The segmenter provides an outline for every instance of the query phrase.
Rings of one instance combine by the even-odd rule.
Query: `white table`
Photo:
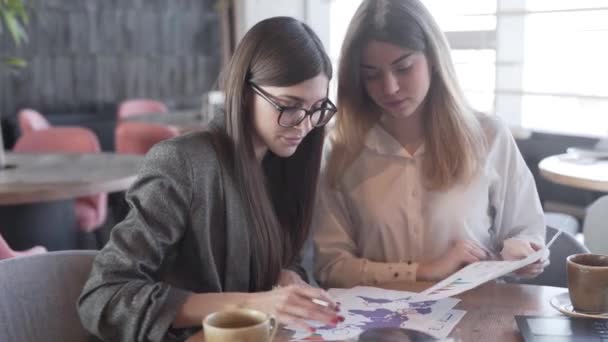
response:
[[[595,191],[608,192],[608,160],[574,157],[567,154],[561,154],[544,158],[539,164],[540,174],[545,178],[555,183],[587,190]]]

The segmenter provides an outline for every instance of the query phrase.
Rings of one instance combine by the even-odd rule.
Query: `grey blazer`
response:
[[[170,330],[177,311],[190,293],[236,291],[243,292],[252,291],[250,268],[251,256],[246,214],[233,175],[220,159],[214,148],[209,133],[200,132],[179,137],[156,145],[146,156],[138,178],[126,195],[130,210],[126,219],[113,228],[109,242],[100,252],[94,262],[92,271],[79,300],[78,307],[81,320],[86,329],[106,341],[163,341],[184,340],[193,330]]]

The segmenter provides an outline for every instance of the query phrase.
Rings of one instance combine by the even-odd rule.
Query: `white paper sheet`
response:
[[[424,297],[412,292],[396,291],[370,287],[356,287],[348,290],[340,289],[330,289],[329,293],[335,300],[341,302],[341,313],[346,319],[335,327],[325,326],[316,326],[317,330],[314,334],[292,327],[295,333],[292,337],[291,341],[306,340],[324,341],[347,340],[355,338],[364,331],[368,329],[383,327],[400,327],[419,331],[430,335],[436,338],[445,338],[464,315],[465,311],[452,309],[460,300],[452,298],[446,298],[439,300],[428,300]]]
[[[465,267],[428,289],[420,293],[428,299],[439,299],[453,296],[474,288],[486,282],[508,274],[537,261],[549,255],[549,248],[561,233],[560,230],[546,246],[546,247],[531,254],[524,259],[509,261],[484,261],[473,263]]]

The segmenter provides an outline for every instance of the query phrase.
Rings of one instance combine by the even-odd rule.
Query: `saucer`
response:
[[[579,148],[573,147],[567,148],[567,154],[570,156],[581,159],[581,158],[602,159],[608,158],[608,150],[590,149]]]
[[[557,310],[566,315],[572,317],[587,318],[604,319],[608,319],[608,313],[589,313],[577,311],[573,308],[568,292],[566,292],[555,296],[550,300],[550,304]]]

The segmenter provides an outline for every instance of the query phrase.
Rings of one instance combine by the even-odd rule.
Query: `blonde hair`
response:
[[[361,152],[367,133],[379,119],[381,110],[366,92],[361,76],[360,68],[362,51],[370,40],[381,41],[424,53],[433,69],[430,87],[424,103],[426,107],[422,118],[426,152],[424,156],[423,171],[426,187],[432,190],[446,189],[461,181],[467,181],[478,172],[485,145],[484,133],[475,114],[468,106],[458,84],[447,41],[429,12],[418,0],[365,0],[359,7],[350,23],[342,48],[338,74],[338,112],[335,129],[331,137],[333,149],[327,165],[327,174],[330,185],[336,187],[345,171]]]

